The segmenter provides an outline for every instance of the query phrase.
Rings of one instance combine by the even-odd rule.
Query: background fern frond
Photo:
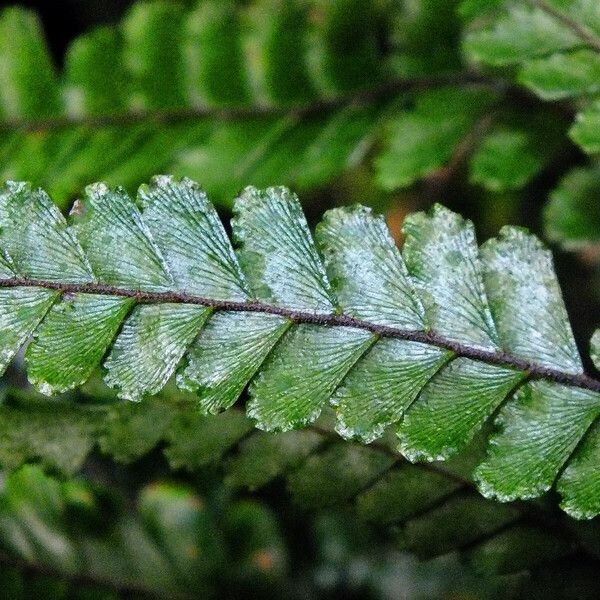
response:
[[[76,39],[67,51],[61,72],[53,66],[36,15],[18,7],[0,12],[4,64],[0,105],[0,176],[4,179],[25,179],[44,186],[63,207],[92,179],[123,185],[131,191],[155,172],[165,171],[200,179],[214,201],[225,206],[243,185],[265,186],[280,182],[302,190],[316,190],[337,181],[344,172],[360,173],[376,203],[390,205],[390,194],[416,184],[434,201],[450,180],[464,180],[467,195],[515,215],[516,193],[564,161],[576,164],[578,158],[566,135],[575,107],[579,113],[570,135],[594,155],[594,83],[593,6],[585,2],[548,10],[534,5],[513,9],[511,2],[457,9],[455,0],[402,6],[386,2],[261,0],[249,6],[218,1],[183,6],[159,0],[134,4],[120,24],[98,28]],[[548,237],[571,248],[581,237],[595,245],[584,229],[576,234],[548,208]],[[584,41],[560,15],[570,18],[589,33]],[[537,43],[542,25],[554,34]],[[579,203],[575,196],[569,203],[575,216]],[[514,82],[512,64],[522,69]],[[538,94],[545,104],[533,101],[531,93]],[[580,60],[571,68],[563,62]],[[467,59],[461,58],[461,40]]]
[[[592,260],[600,243],[600,217],[598,213],[598,203],[594,201],[598,188],[599,176],[596,168],[579,168],[571,171],[565,175],[551,195],[544,213],[546,235],[550,240],[560,243],[565,249],[589,253]]]
[[[247,10],[232,2],[204,2],[192,9],[161,0],[135,4],[118,27],[102,27],[75,40],[67,52],[62,74],[53,67],[36,15],[16,6],[0,13],[0,46],[5,59],[1,74],[0,125],[2,129],[0,169],[3,178],[29,179],[48,187],[56,199],[64,202],[81,191],[84,182],[96,179],[135,186],[155,172],[163,170],[204,174],[206,186],[216,199],[227,201],[244,182],[264,184],[283,177],[282,167],[287,166],[286,180],[308,188],[323,183],[360,160],[366,151],[386,101],[395,87],[393,73],[387,66],[390,52],[375,50],[379,34],[387,35],[392,11],[376,2],[315,2],[311,4],[266,0]],[[209,177],[214,163],[231,172],[230,181]]]
[[[600,23],[595,2],[585,0],[562,3],[544,0],[531,0],[520,5],[512,2],[502,2],[475,10],[473,23],[463,40],[464,48],[469,59],[479,65],[515,71],[518,82],[545,101],[570,101],[575,118],[568,133],[572,140],[591,156],[591,166],[587,169],[577,169],[568,173],[551,197],[546,213],[546,230],[548,237],[570,249],[597,246],[596,234],[598,221],[593,212],[594,206],[598,204],[593,179],[599,150],[597,121],[598,69],[600,65]]]
[[[6,62],[0,77],[4,91],[0,99],[0,173],[4,179],[25,179],[46,187],[57,201],[67,204],[92,179],[133,188],[156,172],[168,171],[201,179],[214,201],[226,204],[244,184],[269,185],[279,181],[307,191],[325,185],[374,156],[377,184],[391,191],[440,174],[470,158],[471,181],[497,193],[521,188],[548,165],[557,152],[566,123],[553,110],[533,122],[511,98],[515,88],[496,78],[474,75],[460,59],[460,20],[454,13],[456,1],[422,2],[413,7],[373,1],[339,0],[335,2],[262,0],[249,7],[226,1],[203,2],[190,8],[159,0],[134,4],[119,26],[103,26],[76,39],[68,49],[62,73],[53,66],[35,14],[19,8],[5,9],[0,15],[0,36]],[[494,157],[500,152],[510,156],[514,168],[498,168]]]
[[[82,426],[90,414],[103,414],[97,421],[94,446],[123,464],[141,464],[148,455],[154,465],[160,464],[159,447],[175,473],[185,470],[201,480],[214,479],[215,469],[226,485],[214,498],[200,499],[185,487],[153,483],[139,490],[137,515],[122,505],[107,522],[102,516],[106,502],[118,502],[118,492],[77,480],[58,481],[43,476],[38,467],[28,466],[10,473],[2,496],[11,500],[0,505],[0,547],[15,556],[82,582],[114,586],[115,590],[141,588],[171,594],[188,591],[191,586],[214,582],[224,564],[229,581],[238,577],[237,560],[247,561],[253,573],[273,585],[285,570],[286,551],[269,508],[256,506],[262,497],[271,497],[279,482],[286,482],[285,502],[293,501],[294,513],[301,511],[303,525],[321,521],[326,506],[349,512],[345,517],[355,532],[368,524],[379,532],[373,552],[379,556],[389,547],[418,554],[430,571],[437,556],[447,560],[457,554],[487,582],[508,585],[504,578],[516,578],[529,589],[547,589],[544,573],[558,563],[564,572],[570,559],[591,569],[597,563],[597,550],[592,543],[595,523],[577,523],[557,513],[551,503],[502,505],[478,496],[468,475],[479,450],[475,447],[469,456],[442,463],[413,465],[403,460],[385,440],[369,446],[337,440],[332,427],[334,415],[324,414],[316,424],[304,430],[281,433],[254,432],[251,422],[238,409],[205,418],[192,411],[193,397],[174,399],[171,394],[152,401],[92,408],[80,402],[61,402],[65,417]],[[48,420],[48,402],[9,394],[2,415],[6,433],[11,433],[11,414],[27,414],[31,422]],[[246,530],[243,556],[230,556],[227,541],[214,531],[215,520],[220,528],[261,526],[264,521],[272,523],[268,531]],[[45,430],[45,445],[61,445],[63,455],[78,455],[61,431]],[[47,539],[47,530],[60,538],[72,561],[69,572]],[[85,462],[88,475],[93,477],[102,463],[94,453]],[[232,495],[249,487],[254,494],[251,502],[234,500]],[[185,528],[186,548],[200,546],[199,555],[183,550],[177,540],[183,533],[178,524]],[[273,555],[274,565],[258,560],[258,549]],[[160,565],[165,560],[172,566],[147,573],[147,564]],[[83,549],[89,559],[79,565],[75,553]],[[325,532],[328,540],[341,528],[335,523]],[[35,456],[35,437],[32,431],[29,459]],[[129,535],[136,535],[137,545],[128,544]],[[13,447],[3,435],[3,449]],[[97,532],[94,523],[97,518],[103,524]],[[234,538],[239,549],[239,529]],[[208,543],[212,551],[200,551]],[[68,526],[75,518],[79,527]],[[23,436],[21,450],[28,446]],[[181,515],[174,525],[173,514]]]

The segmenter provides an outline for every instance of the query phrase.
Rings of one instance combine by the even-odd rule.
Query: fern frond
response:
[[[66,598],[96,598],[100,600],[152,599],[187,600],[200,596],[236,595],[251,587],[255,597],[284,598],[318,597],[333,589],[366,590],[380,596],[386,588],[388,563],[396,575],[399,550],[407,563],[400,572],[429,574],[423,593],[468,589],[474,576],[478,590],[486,590],[486,597],[502,597],[509,589],[535,596],[543,593],[558,597],[572,597],[560,591],[566,589],[595,589],[597,560],[580,550],[577,571],[568,562],[574,556],[571,541],[537,526],[509,528],[481,545],[474,545],[439,560],[417,563],[407,555],[404,534],[385,536],[359,521],[348,522],[347,511],[322,515],[298,514],[311,548],[302,565],[293,562],[297,543],[285,541],[280,520],[263,501],[230,498],[230,491],[220,488],[217,498],[196,493],[183,484],[154,481],[125,493],[102,484],[73,480],[62,481],[44,474],[33,465],[8,475],[0,495],[0,585],[3,593],[12,600],[56,600]],[[377,575],[344,575],[358,561],[372,568],[379,564]],[[418,531],[426,538],[432,533],[416,520],[407,530],[407,541]],[[536,545],[527,547],[531,559],[527,564],[516,551],[526,542]],[[292,567],[294,576],[303,575],[302,591],[289,584]],[[544,578],[546,569],[553,569],[561,583]],[[444,531],[445,521],[432,519]],[[504,551],[510,538],[513,553]],[[112,507],[107,519],[106,504]],[[488,509],[502,507],[489,503]],[[330,577],[318,576],[325,570]],[[470,509],[481,509],[473,502]],[[551,562],[553,556],[563,560]],[[433,535],[432,543],[441,538]]]
[[[472,182],[494,191],[520,189],[545,167],[555,154],[566,123],[553,113],[534,120],[522,116],[508,85],[496,79],[473,74],[460,61],[459,43],[460,23],[454,12],[455,0],[404,6],[374,1],[340,0],[261,0],[249,6],[222,0],[199,3],[189,10],[168,1],[137,2],[118,26],[96,29],[75,40],[67,52],[62,73],[53,67],[36,15],[16,7],[0,12],[0,50],[6,61],[0,77],[0,178],[29,180],[48,189],[56,201],[67,203],[90,181],[99,180],[133,189],[156,172],[171,172],[200,178],[215,202],[227,203],[243,185],[267,186],[276,181],[305,190],[324,185],[374,155],[378,182],[385,189],[397,189],[451,167],[464,154],[469,156]],[[512,167],[499,169],[495,160],[499,151],[509,157]]]
[[[487,459],[478,467],[477,476],[482,493],[505,500],[535,497],[549,489],[600,412],[600,382],[584,374],[548,251],[527,231],[510,227],[478,249],[472,224],[442,207],[410,216],[405,223],[406,244],[401,256],[382,220],[363,207],[331,210],[317,228],[315,246],[297,198],[285,188],[246,189],[236,201],[232,226],[238,249],[234,251],[212,206],[194,182],[162,176],[140,190],[136,205],[123,190],[101,184],[89,185],[83,202],[75,205],[69,226],[45,192],[12,182],[0,194],[0,247],[3,251],[0,296],[3,368],[29,336],[35,336],[25,355],[30,381],[43,393],[61,393],[84,383],[105,356],[106,380],[122,397],[135,400],[159,392],[181,364],[177,381],[182,388],[198,393],[201,410],[214,413],[232,406],[249,383],[248,413],[263,430],[285,430],[310,425],[329,401],[337,409],[339,434],[371,442],[392,426],[397,430],[400,451],[412,460],[441,460],[463,449],[490,416],[500,408]],[[600,496],[585,499],[572,513],[587,516],[600,511]],[[570,463],[569,477],[581,477],[578,459],[589,452],[590,436]]]
[[[492,67],[495,74],[503,70],[527,89],[544,101],[563,103],[556,107],[573,122],[568,130],[569,137],[588,154],[595,155],[600,151],[598,87],[600,68],[600,21],[598,17],[597,4],[594,0],[570,0],[566,2],[551,0],[530,0],[522,3],[509,2],[485,3],[466,11],[473,24],[468,26],[463,37],[463,46],[468,59],[477,65]],[[578,168],[567,174],[550,196],[545,215],[547,236],[568,250],[578,250],[588,262],[597,262],[598,228],[600,221],[594,211],[597,205],[595,184],[596,168],[592,159],[592,164],[584,169]],[[520,160],[510,164],[519,165],[513,172],[518,180],[522,171],[534,170],[546,143],[543,124],[537,139],[529,137],[529,142],[521,135],[521,142],[514,140],[498,154],[492,164],[506,165],[506,160],[514,153],[522,154]],[[517,148],[524,143],[532,145],[532,149],[524,154]]]
[[[490,10],[481,9],[474,28],[465,35],[464,47],[468,56],[475,62],[496,67],[515,66],[518,70],[518,81],[544,100],[577,100],[579,114],[570,132],[571,138],[590,154],[599,150],[597,129],[594,125],[598,110],[595,100],[600,89],[598,85],[598,74],[600,70],[600,21],[595,0],[574,0],[566,2],[557,2],[553,0],[529,0],[523,3],[501,2]]]
[[[320,185],[356,164],[365,155],[389,97],[407,87],[388,66],[389,51],[379,50],[378,36],[388,36],[392,10],[372,1],[340,0],[335,2],[263,0],[250,8],[228,1],[202,2],[189,10],[176,3],[160,0],[136,3],[118,26],[99,28],[75,40],[67,52],[63,73],[56,72],[35,14],[15,6],[0,12],[0,51],[4,59],[0,79],[0,174],[3,179],[27,179],[46,186],[58,201],[71,200],[89,180],[102,180],[136,187],[155,172],[167,171],[203,174],[213,198],[227,200],[246,182],[264,185],[279,179],[304,188]],[[226,181],[218,175],[224,168],[232,174]]]
[[[567,123],[563,115],[541,107],[533,120],[530,113],[523,114],[518,102],[508,102],[510,88],[501,83],[488,81],[488,85],[448,86],[418,94],[413,107],[399,112],[385,127],[383,151],[375,158],[377,183],[384,189],[391,190],[412,185],[423,179],[447,176],[447,172],[466,165],[469,182],[492,192],[500,193],[520,190],[548,166],[557,154]]]
[[[476,74],[460,61],[459,42],[461,24],[454,12],[454,0],[398,8],[394,3],[309,0],[261,0],[250,7],[232,2],[206,1],[191,9],[158,0],[136,4],[117,27],[103,27],[78,38],[69,48],[61,74],[53,67],[36,17],[29,12],[14,7],[0,12],[0,48],[6,64],[0,75],[0,177],[29,180],[46,187],[57,201],[65,203],[79,193],[85,182],[99,180],[133,189],[154,173],[164,171],[201,178],[213,201],[227,203],[244,184],[267,186],[278,180],[301,190],[322,186],[373,156],[378,186],[388,190],[446,177],[466,162],[469,182],[494,193],[508,193],[523,188],[564,152],[565,133],[572,113],[546,104],[534,119],[523,107],[523,92],[499,77]],[[466,52],[475,63],[537,65],[539,79],[564,79],[562,96],[586,105],[571,133],[590,152],[595,152],[596,120],[593,43],[586,51],[559,9],[518,8],[502,2],[463,10],[462,15],[479,16],[463,35]],[[589,2],[565,9],[568,18],[593,33],[593,26],[585,23]],[[561,65],[575,54],[575,64]],[[554,39],[540,33],[543,25]]]

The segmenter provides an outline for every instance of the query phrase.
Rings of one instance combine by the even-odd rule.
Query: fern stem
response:
[[[588,46],[600,53],[600,39],[591,30],[551,5],[545,0],[528,0],[530,4],[538,8],[545,13],[560,22],[574,33],[581,40]]]
[[[235,312],[256,312],[277,315],[287,318],[296,323],[314,324],[324,326],[342,326],[365,330],[385,338],[394,338],[423,343],[450,350],[458,356],[524,371],[530,379],[543,379],[569,386],[582,388],[600,393],[600,381],[584,373],[577,374],[546,367],[503,352],[495,352],[469,346],[446,338],[430,331],[402,329],[373,323],[342,314],[322,314],[295,310],[259,302],[252,302],[221,300],[199,296],[183,292],[154,292],[126,289],[98,283],[68,283],[25,278],[8,278],[0,280],[0,288],[21,287],[34,287],[55,290],[65,294],[94,294],[116,296],[135,299],[139,303],[177,303],[207,306],[219,310]]]
[[[171,110],[153,111],[134,111],[105,115],[76,117],[63,115],[42,119],[10,119],[0,122],[0,132],[4,131],[23,130],[31,132],[39,132],[60,130],[76,126],[90,127],[121,126],[150,121],[166,124],[209,118],[224,120],[269,116],[274,117],[288,115],[299,117],[307,116],[353,104],[368,103],[396,94],[413,90],[421,90],[452,85],[479,85],[492,87],[502,92],[512,89],[511,85],[501,80],[473,73],[460,73],[444,74],[428,77],[392,80],[374,88],[360,90],[348,95],[326,98],[302,105],[259,105],[235,107],[184,107]],[[522,93],[518,88],[514,88],[515,93]]]

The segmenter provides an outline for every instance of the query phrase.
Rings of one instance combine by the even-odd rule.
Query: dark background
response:
[[[114,23],[118,21],[126,10],[132,4],[134,0],[64,0],[57,2],[45,0],[19,0],[15,2],[0,2],[0,8],[16,4],[32,8],[38,12],[42,19],[46,35],[58,65],[60,65],[66,48],[71,39],[98,24]]]

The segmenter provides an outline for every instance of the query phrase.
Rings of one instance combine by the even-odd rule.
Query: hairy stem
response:
[[[373,323],[342,314],[325,314],[294,310],[260,302],[219,300],[182,292],[152,292],[127,289],[96,283],[67,283],[25,278],[10,278],[0,280],[0,288],[21,287],[35,287],[60,291],[62,294],[76,293],[109,295],[136,299],[140,303],[177,303],[207,306],[219,310],[238,312],[256,312],[276,315],[287,318],[296,323],[305,323],[326,326],[346,326],[369,331],[381,337],[401,339],[428,344],[449,350],[460,356],[525,372],[530,379],[543,379],[570,386],[600,392],[600,381],[585,374],[575,374],[539,365],[504,352],[488,351],[466,345],[446,338],[430,331],[402,329]]]

